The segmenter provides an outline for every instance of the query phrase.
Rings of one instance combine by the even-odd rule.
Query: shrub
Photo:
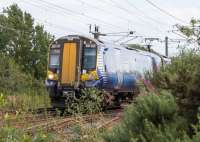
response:
[[[136,101],[136,104],[133,104],[128,108],[120,125],[113,129],[113,132],[110,134],[104,135],[104,138],[106,142],[173,142],[171,141],[176,142],[185,141],[185,142],[190,138],[186,135],[184,130],[188,127],[185,126],[185,120],[182,118],[178,116],[177,110],[177,106],[175,100],[172,95],[167,95],[163,94],[159,96],[153,94],[149,94],[151,95],[138,97]]]
[[[84,113],[90,114],[100,112],[102,107],[103,95],[98,89],[94,88],[85,88],[84,90],[83,88],[80,94],[82,95],[74,97],[76,96],[73,95],[75,94],[71,94],[71,97],[68,98],[69,101],[66,102],[67,108],[67,113],[69,112],[73,114],[86,114]]]
[[[50,99],[48,95],[44,92],[43,94],[38,95],[33,92],[28,93],[30,94],[25,93],[18,95],[6,95],[4,101],[5,99],[6,104],[2,106],[0,106],[0,108],[3,108],[11,110],[15,110],[28,112],[28,111],[37,109],[38,108],[45,108],[50,107]]]
[[[9,127],[5,128],[0,128],[0,141],[3,142],[55,142],[55,139],[54,139],[52,134],[45,133],[41,132],[37,133],[32,136],[27,134],[20,130],[12,128],[8,128]]]
[[[20,66],[15,63],[13,59],[3,54],[0,54],[1,58],[0,59],[0,92],[7,95],[7,94],[9,95],[25,93],[29,93],[30,91],[34,92],[33,91],[37,94],[43,93],[44,89],[44,86],[42,82],[34,79],[29,75],[22,72]]]
[[[95,121],[93,125],[92,121],[91,123],[86,125],[87,122],[84,120],[80,120],[82,119],[78,120],[74,126],[73,126],[72,130],[74,134],[74,135],[70,140],[70,142],[98,142],[102,140],[99,130],[96,128],[95,127]]]
[[[179,108],[184,115],[190,121],[196,122],[197,110],[200,105],[200,89],[199,91],[200,83],[200,53],[191,51],[184,51],[177,57],[173,58],[171,64],[168,65],[163,68],[159,71],[150,75],[150,79],[155,86],[162,89],[166,89],[170,91],[176,98]]]
[[[0,108],[6,106],[7,102],[5,97],[1,92],[0,97]]]

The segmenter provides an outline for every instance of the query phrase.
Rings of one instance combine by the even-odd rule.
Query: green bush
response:
[[[184,119],[178,116],[177,106],[173,96],[163,94],[159,96],[152,94],[150,94],[150,95],[137,98],[136,103],[137,104],[133,104],[128,108],[120,125],[113,129],[113,133],[105,135],[104,138],[106,142],[177,142],[184,141],[186,142],[189,137],[185,134],[185,130],[187,127]]]
[[[84,88],[86,89],[82,89],[80,94],[81,94],[80,96],[76,97],[72,93],[71,96],[68,96],[68,101],[66,101],[67,108],[66,111],[68,114],[69,112],[73,114],[90,114],[100,112],[102,108],[103,96],[102,92],[95,88]]]
[[[169,90],[176,98],[179,108],[184,115],[190,121],[196,122],[197,110],[200,105],[200,89],[199,91],[200,85],[200,53],[191,51],[182,51],[180,55],[172,59],[172,63],[168,65],[163,68],[159,71],[150,75],[150,79],[154,85],[158,88],[165,89]]]
[[[40,132],[33,135],[32,136],[27,134],[20,130],[12,128],[8,128],[9,127],[5,128],[0,128],[0,141],[3,142],[55,142],[55,139],[54,139],[52,134],[51,134]]]
[[[22,72],[20,66],[15,63],[13,59],[3,54],[0,54],[1,58],[0,59],[0,92],[7,95],[11,95],[20,94],[24,93],[35,92],[35,94],[39,94],[44,92],[44,86],[42,82],[34,79],[29,75]]]

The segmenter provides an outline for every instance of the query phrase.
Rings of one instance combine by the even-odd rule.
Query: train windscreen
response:
[[[95,48],[84,48],[84,54],[83,65],[83,69],[90,70],[97,68],[96,67],[96,63],[97,49]]]

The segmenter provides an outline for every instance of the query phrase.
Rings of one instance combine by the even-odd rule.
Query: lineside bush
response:
[[[200,54],[199,52],[189,51],[182,51],[179,56],[173,58],[171,64],[168,65],[163,68],[159,71],[155,73],[151,74],[151,77],[149,77],[152,83],[159,89],[165,89],[171,92],[173,96],[175,96],[180,110],[183,115],[188,119],[188,121],[195,123],[197,122],[197,118],[196,118],[198,110],[198,108],[200,105]]]
[[[46,90],[43,82],[32,78],[29,74],[25,74],[25,73],[21,71],[20,65],[16,64],[13,59],[3,54],[0,54],[1,58],[0,59],[0,109],[4,108],[5,109],[23,110],[34,109],[40,107],[49,107],[50,105],[50,101],[47,95]]]
[[[53,135],[48,133],[42,132],[37,132],[37,133],[33,135],[29,135],[20,130],[12,128],[7,127],[5,128],[0,128],[0,141],[3,142],[56,142],[56,141]]]
[[[19,65],[15,63],[13,59],[3,54],[0,54],[1,58],[0,59],[0,92],[4,94],[8,94],[10,95],[15,94],[26,93],[32,91],[34,91],[39,94],[44,89],[44,85],[39,81],[35,79],[34,79],[28,74],[23,73]]]
[[[72,94],[71,94],[72,96],[68,98],[68,100],[66,102],[67,110],[66,108],[66,113],[71,113],[76,115],[87,114],[91,114],[99,112],[102,110],[103,95],[101,91],[95,88],[86,88],[81,90],[80,96],[76,97]]]
[[[180,141],[184,140],[185,134],[184,136],[184,131],[186,127],[184,124],[185,120],[182,118],[178,116],[177,110],[177,106],[173,96],[169,95],[163,94],[159,96],[153,94],[149,94],[151,95],[138,97],[136,101],[136,104],[132,104],[127,110],[125,114],[121,124],[115,128],[114,128],[112,133],[104,136],[105,141],[108,142],[173,142]]]

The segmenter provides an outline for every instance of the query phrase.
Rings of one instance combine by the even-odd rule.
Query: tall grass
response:
[[[38,95],[33,93],[28,94],[26,93],[27,94],[23,93],[25,94],[15,95],[6,95],[5,100],[4,98],[5,104],[2,108],[1,106],[2,109],[15,110],[26,111],[30,110],[34,110],[38,108],[43,108],[50,107],[50,101],[49,97],[46,93]]]

